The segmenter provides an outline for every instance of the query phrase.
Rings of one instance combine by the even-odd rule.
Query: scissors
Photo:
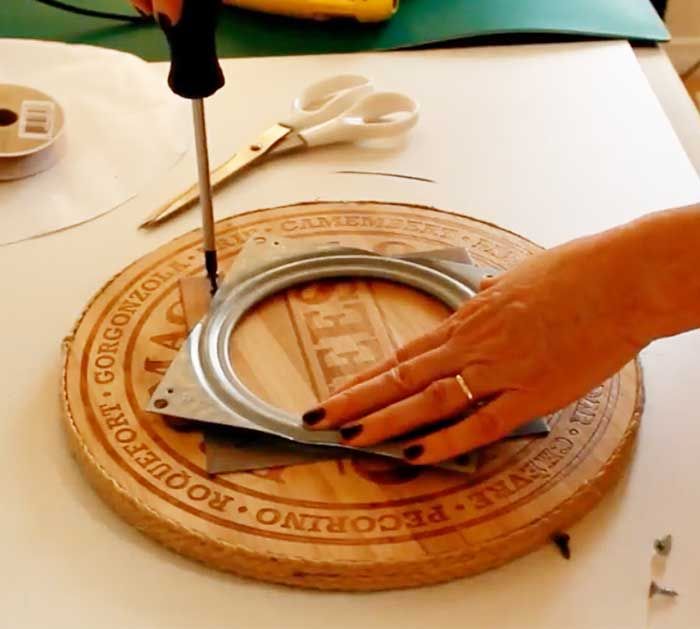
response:
[[[375,91],[371,80],[361,75],[347,74],[330,77],[310,85],[293,101],[291,114],[265,131],[254,141],[211,172],[211,185],[215,188],[267,155],[329,144],[398,136],[408,131],[417,123],[419,106],[412,98],[400,93]],[[179,213],[199,198],[199,187],[195,184],[149,215],[140,227],[152,227]]]

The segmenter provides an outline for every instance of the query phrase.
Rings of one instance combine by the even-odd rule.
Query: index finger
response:
[[[335,391],[333,395],[341,393],[392,369],[401,363],[414,358],[439,346],[448,340],[452,327],[451,317],[434,329],[397,349],[392,356],[363,372],[353,377]]]
[[[408,361],[402,362],[390,369],[345,391],[334,395],[320,406],[305,413],[302,418],[305,426],[315,429],[325,429],[335,427],[414,394],[422,390],[434,381],[458,371],[459,367],[455,362],[460,358],[443,347],[439,347]]]

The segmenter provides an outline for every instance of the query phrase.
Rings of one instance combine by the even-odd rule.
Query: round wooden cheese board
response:
[[[443,581],[492,568],[537,548],[592,508],[623,471],[637,431],[642,405],[641,373],[635,361],[576,403],[548,418],[552,432],[546,437],[512,440],[481,451],[477,471],[470,475],[408,466],[400,462],[349,454],[345,459],[244,473],[208,475],[201,431],[173,429],[161,416],[142,409],[188,334],[178,286],[181,279],[203,274],[200,233],[192,231],[138,260],[107,283],[87,306],[65,346],[63,389],[66,427],[78,461],[96,490],[121,516],[148,535],[180,553],[220,569],[255,578],[310,588],[368,590],[414,586]],[[310,407],[352,374],[448,316],[447,308],[425,295],[386,282],[346,281],[295,288],[267,300],[245,318],[235,334],[231,357],[245,383],[262,398],[297,412]],[[278,236],[314,243],[339,243],[389,254],[457,246],[466,247],[476,263],[504,270],[540,250],[536,245],[512,233],[468,217],[424,207],[370,202],[320,202],[261,210],[219,221],[216,233],[223,267],[232,261],[248,238],[273,239]]]

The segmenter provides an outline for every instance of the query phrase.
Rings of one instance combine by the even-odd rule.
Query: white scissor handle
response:
[[[389,137],[399,135],[411,129],[417,123],[419,107],[416,102],[405,94],[390,92],[377,92],[367,95],[349,109],[335,118],[314,127],[301,130],[297,133],[309,147],[340,142]]]
[[[292,112],[285,120],[279,121],[282,125],[290,127],[296,131],[317,125],[336,117],[344,112],[360,99],[374,90],[371,80],[361,75],[346,74],[330,77],[319,81],[307,87],[292,103]]]

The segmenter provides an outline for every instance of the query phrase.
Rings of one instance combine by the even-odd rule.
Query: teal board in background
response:
[[[399,12],[391,21],[380,24],[359,24],[351,21],[313,22],[266,15],[227,7],[222,13],[218,35],[219,56],[232,57],[382,50],[411,47],[442,42],[451,42],[492,35],[517,34],[548,34],[619,38],[649,41],[665,41],[670,37],[663,23],[648,0],[402,0]],[[40,4],[32,0],[0,0],[0,37],[35,38],[96,45],[131,52],[152,61],[169,59],[164,37],[154,25],[134,25],[72,14]],[[113,12],[130,12],[127,0],[67,0],[78,6]]]

